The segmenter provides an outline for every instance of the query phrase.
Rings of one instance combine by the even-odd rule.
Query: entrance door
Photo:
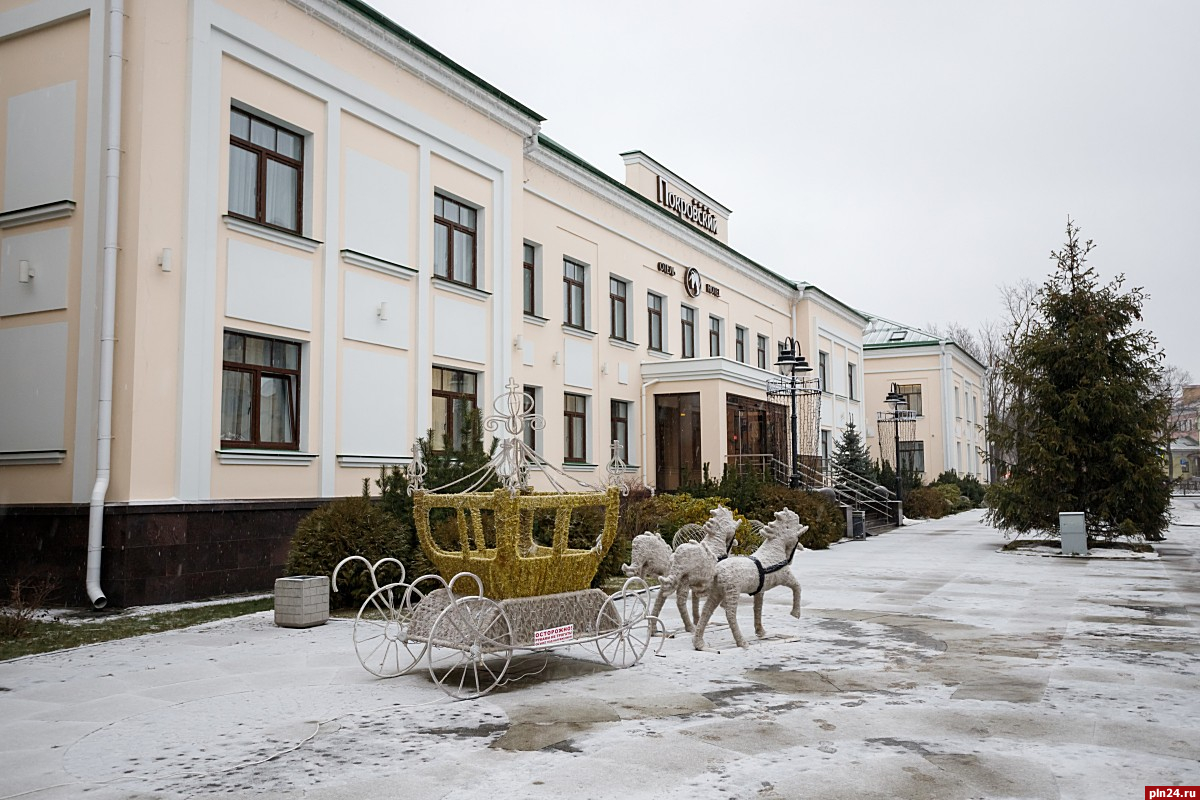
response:
[[[701,444],[700,393],[660,394],[655,397],[656,488],[660,491],[676,490],[687,483],[698,482],[702,479]]]

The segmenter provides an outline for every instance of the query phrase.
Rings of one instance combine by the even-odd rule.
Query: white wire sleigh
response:
[[[424,661],[433,680],[450,696],[463,699],[483,696],[504,682],[515,651],[540,652],[575,645],[593,645],[605,664],[620,668],[636,665],[647,651],[657,621],[650,613],[649,585],[639,577],[630,577],[614,595],[588,587],[616,534],[620,495],[627,492],[627,469],[616,451],[608,467],[606,485],[602,491],[566,492],[560,479],[574,480],[554,470],[522,441],[525,425],[541,428],[545,422],[533,412],[532,401],[510,378],[505,393],[494,404],[498,413],[484,421],[485,429],[507,433],[499,438],[496,453],[484,468],[460,480],[467,491],[445,495],[421,488],[423,469],[417,448],[409,474],[417,533],[423,549],[439,571],[408,581],[404,565],[394,558],[383,558],[373,564],[358,554],[342,560],[333,570],[332,587],[337,592],[337,574],[348,562],[361,561],[367,569],[374,588],[354,619],[353,641],[360,663],[372,674],[386,678],[408,674]],[[572,510],[591,505],[604,506],[604,523],[590,548],[570,548],[567,539]],[[442,547],[431,533],[430,513],[443,508],[455,519],[456,548]],[[552,543],[540,545],[532,535],[536,513],[554,514]],[[556,492],[532,493],[527,482],[529,465],[539,466]],[[380,585],[376,573],[385,563],[400,569],[400,580]],[[505,487],[491,492],[474,491],[494,474]]]

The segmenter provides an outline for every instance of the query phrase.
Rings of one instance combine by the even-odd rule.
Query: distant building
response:
[[[916,470],[927,483],[950,469],[962,476],[971,475],[986,483],[986,366],[953,341],[882,317],[872,317],[863,338],[867,442],[874,458],[896,452],[893,429],[879,423],[879,416],[891,411],[885,399],[894,384],[907,403],[902,407],[913,420],[900,428],[899,463],[902,468]]]
[[[1173,405],[1171,415],[1170,476],[1172,480],[1200,480],[1200,384],[1183,387],[1181,396]]]

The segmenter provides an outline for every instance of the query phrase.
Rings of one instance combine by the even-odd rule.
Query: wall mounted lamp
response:
[[[388,321],[388,305],[387,301],[381,301],[376,310],[377,317],[381,321]]]
[[[20,283],[29,283],[35,275],[35,271],[29,260],[19,260],[19,268],[18,279]]]

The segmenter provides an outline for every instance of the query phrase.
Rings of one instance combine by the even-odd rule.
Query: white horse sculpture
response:
[[[809,528],[800,524],[798,516],[787,508],[775,513],[775,519],[761,530],[765,541],[751,557],[733,556],[717,562],[703,611],[699,617],[693,633],[693,644],[696,650],[704,649],[704,630],[718,605],[724,605],[728,622],[737,645],[744,648],[748,646],[737,623],[737,612],[740,593],[750,594],[754,599],[754,615],[755,633],[760,639],[767,635],[762,623],[763,592],[780,585],[791,587],[793,595],[791,615],[799,619],[801,612],[801,586],[789,567],[795,551],[803,548],[798,539]]]
[[[657,618],[668,596],[674,592],[678,611],[686,631],[691,632],[693,628],[693,619],[699,617],[699,600],[711,584],[717,560],[725,558],[735,542],[734,538],[738,525],[729,509],[718,504],[702,527],[703,537],[700,541],[681,544],[673,553],[668,572],[661,577],[659,594],[650,615]],[[687,612],[687,596],[690,591],[692,601],[692,615]],[[651,620],[651,635],[656,631],[655,622]]]
[[[622,565],[621,569],[628,578],[634,576],[644,579],[659,578],[669,572],[671,564],[672,550],[659,533],[645,532],[633,538],[630,564]]]

